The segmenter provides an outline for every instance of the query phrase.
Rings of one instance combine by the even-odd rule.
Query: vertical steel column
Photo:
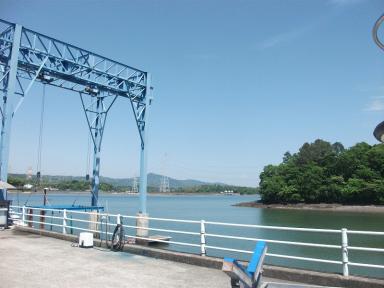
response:
[[[103,128],[102,117],[102,97],[98,95],[97,100],[96,106],[97,112],[95,122],[94,142],[93,167],[92,190],[92,199],[91,206],[98,206],[98,196],[100,180],[99,181],[100,165],[100,157],[101,143],[100,139],[101,135],[101,132]]]
[[[147,213],[147,157],[148,143],[147,139],[148,131],[148,126],[149,128],[148,121],[149,109],[151,98],[150,93],[151,95],[151,74],[147,73],[146,91],[145,100],[145,109],[143,117],[144,119],[144,125],[141,126],[142,143],[141,144],[140,167],[140,182],[139,186],[140,198],[140,213],[145,214]]]
[[[12,118],[13,106],[12,99],[14,95],[16,87],[16,81],[18,62],[19,51],[21,38],[22,26],[18,24],[15,24],[14,31],[11,54],[11,57],[8,64],[10,69],[8,75],[6,91],[3,98],[3,113],[1,127],[0,154],[0,180],[6,182],[7,182],[8,172],[9,148],[10,140],[10,135]],[[0,196],[0,200],[7,200],[7,189],[2,189]]]

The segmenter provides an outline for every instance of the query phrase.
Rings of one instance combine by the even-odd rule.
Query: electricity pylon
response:
[[[132,193],[138,193],[138,184],[137,177],[133,177],[132,182],[133,180],[132,189]]]
[[[168,177],[163,175],[161,179],[160,188],[160,193],[168,193],[170,192],[169,179]]]

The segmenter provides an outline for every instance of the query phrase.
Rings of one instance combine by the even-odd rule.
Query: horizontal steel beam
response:
[[[116,95],[131,98],[138,102],[144,99],[146,94],[147,73],[139,69],[134,68],[64,42],[23,27],[22,32],[19,52],[18,65],[18,77],[30,79],[43,63],[40,74],[47,75],[53,79],[47,84],[79,92],[87,92],[83,90],[87,87],[95,88],[101,91],[106,91]],[[14,24],[6,21],[0,20],[0,63],[4,68],[8,65],[13,38],[14,28]]]

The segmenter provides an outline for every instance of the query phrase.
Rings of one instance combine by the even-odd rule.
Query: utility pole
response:
[[[162,176],[160,180],[159,192],[162,193],[168,193],[170,192],[169,179],[167,176],[165,176],[167,173],[165,167],[166,165],[167,153],[164,153],[161,165],[161,172]]]

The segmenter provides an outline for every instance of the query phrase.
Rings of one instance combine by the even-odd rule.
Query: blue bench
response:
[[[262,267],[265,256],[267,249],[267,244],[263,241],[258,241],[255,248],[254,252],[248,266],[244,266],[238,261],[232,258],[224,258],[223,263],[222,271],[226,273],[231,279],[232,287],[257,288],[261,283],[261,277]]]

